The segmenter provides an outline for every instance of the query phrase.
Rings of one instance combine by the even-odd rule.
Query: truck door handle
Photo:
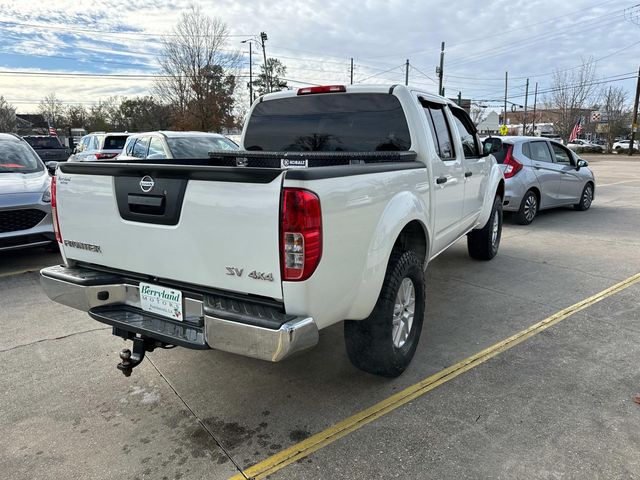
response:
[[[447,182],[447,177],[439,177],[436,179],[436,183],[439,184],[443,184]]]
[[[471,171],[467,171],[469,172],[465,172],[464,176],[467,178],[472,176],[473,174],[473,172]]]

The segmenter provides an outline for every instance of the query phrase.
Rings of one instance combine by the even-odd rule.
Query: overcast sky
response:
[[[504,71],[510,71],[509,99],[522,104],[526,77],[530,76],[531,92],[536,81],[541,91],[549,87],[553,70],[574,68],[591,55],[597,62],[597,76],[607,79],[629,77],[637,72],[640,61],[640,33],[638,0],[574,0],[570,2],[525,0],[488,1],[466,0],[443,2],[428,1],[368,0],[351,2],[327,0],[269,1],[196,0],[206,14],[220,18],[227,23],[231,35],[227,48],[245,53],[244,72],[248,74],[248,47],[239,41],[263,31],[268,32],[267,55],[281,60],[287,66],[290,85],[348,83],[350,58],[354,57],[356,83],[403,83],[405,59],[411,61],[410,83],[435,92],[435,67],[439,60],[440,42],[446,41],[444,81],[447,95],[484,100],[499,100],[504,94]],[[34,1],[0,0],[0,92],[22,112],[35,111],[38,101],[53,90],[63,102],[89,104],[113,95],[130,96],[148,94],[153,80],[141,78],[46,77],[5,72],[51,72],[154,75],[157,71],[157,56],[162,33],[169,33],[191,0],[62,0]],[[629,79],[611,84],[626,87],[631,98],[636,80]],[[256,71],[262,58],[255,54],[253,60]]]

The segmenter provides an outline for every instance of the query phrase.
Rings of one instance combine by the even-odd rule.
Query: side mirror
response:
[[[486,142],[488,143],[483,143],[483,148],[482,155],[480,156],[484,157],[488,156],[492,153],[493,149],[493,145],[494,144]]]
[[[45,165],[50,175],[55,175],[55,172],[59,162],[55,161],[49,161],[45,163]]]
[[[588,166],[588,162],[586,160],[582,159],[578,159],[577,162],[577,168],[578,170],[583,167],[587,167]]]

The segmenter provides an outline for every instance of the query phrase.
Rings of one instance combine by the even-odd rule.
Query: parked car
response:
[[[253,104],[241,139],[246,150],[217,151],[204,166],[200,160],[168,160],[156,163],[65,163],[58,166],[60,182],[54,190],[65,265],[42,270],[43,287],[52,300],[89,312],[94,319],[113,326],[114,334],[134,341],[133,353],[123,350],[119,369],[129,374],[147,350],[168,344],[197,349],[213,348],[275,362],[318,344],[318,330],[343,321],[348,356],[357,368],[384,376],[399,376],[410,363],[420,338],[425,310],[425,268],[427,263],[465,235],[470,257],[488,261],[497,254],[501,236],[504,177],[494,158],[483,151],[473,123],[465,111],[446,98],[403,86],[333,85],[266,94]]]
[[[614,143],[612,147],[612,151],[616,153],[624,153],[629,151],[630,145],[630,139],[624,139],[618,141]],[[637,153],[639,146],[639,142],[636,138],[634,141],[634,146],[633,151]]]
[[[208,152],[216,150],[238,150],[239,146],[222,135],[203,132],[188,132],[158,131],[130,135],[127,140],[122,152],[117,159],[122,160],[141,159],[146,158],[155,160],[168,159],[182,159],[209,158]]]
[[[53,161],[58,162],[66,161],[69,157],[71,153],[70,149],[65,147],[60,143],[59,138],[55,136],[33,135],[23,136],[24,140],[32,147],[43,162]]]
[[[51,178],[42,161],[26,141],[16,135],[0,133],[0,251],[48,245],[54,245],[55,240],[51,212]]]
[[[571,142],[567,143],[567,147],[572,150],[578,153],[603,153],[605,149],[601,145],[594,143],[581,139],[575,139]]]
[[[494,156],[503,169],[505,181],[504,211],[515,212],[516,220],[523,225],[531,224],[539,210],[572,204],[576,210],[585,210],[589,209],[595,197],[595,189],[596,185],[593,173],[588,167],[588,162],[566,147],[556,142],[540,137],[495,137],[485,140],[485,145],[490,145]]]
[[[130,133],[109,133],[95,132],[82,137],[79,144],[75,148],[73,153],[69,158],[69,162],[101,161],[110,160],[116,157],[122,150]]]

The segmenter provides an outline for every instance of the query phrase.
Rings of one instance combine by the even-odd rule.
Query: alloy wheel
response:
[[[411,331],[414,319],[415,309],[415,290],[413,282],[410,278],[404,278],[396,296],[393,313],[393,324],[392,335],[393,343],[396,348],[400,348],[404,346]]]

